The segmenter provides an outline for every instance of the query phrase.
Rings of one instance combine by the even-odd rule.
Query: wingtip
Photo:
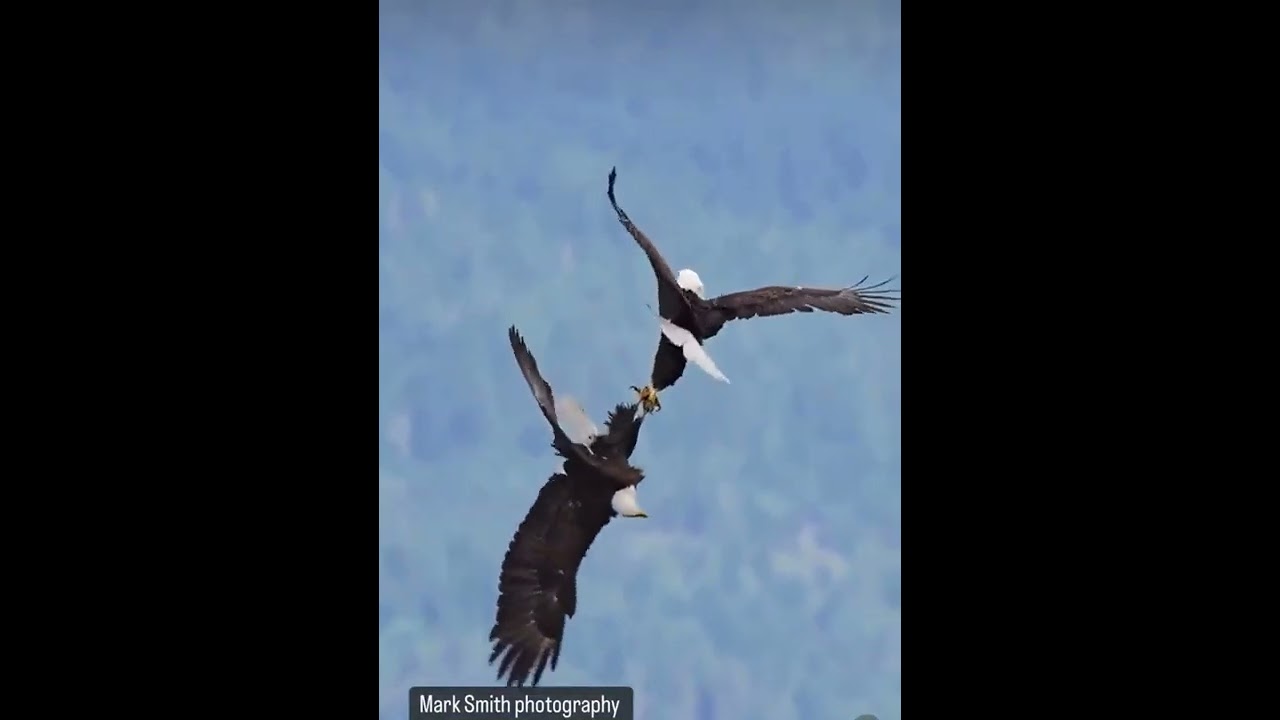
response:
[[[865,276],[856,283],[843,289],[846,293],[850,291],[855,292],[898,293],[900,290],[885,288],[885,286],[897,280],[898,276],[895,274],[885,279],[870,285],[864,284],[870,276]]]
[[[867,276],[865,276],[855,284],[841,289],[841,294],[856,301],[860,301],[861,313],[872,314],[890,314],[901,301],[901,294],[899,288],[885,287],[897,279],[897,274],[870,285],[866,284]]]

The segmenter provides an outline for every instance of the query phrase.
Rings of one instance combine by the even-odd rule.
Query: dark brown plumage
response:
[[[889,313],[898,298],[893,295],[895,291],[882,289],[887,281],[868,286],[861,285],[867,278],[852,286],[837,289],[771,286],[704,299],[698,292],[680,287],[676,275],[653,243],[617,204],[614,192],[616,173],[615,167],[609,174],[607,196],[620,222],[648,257],[658,283],[658,314],[676,325],[689,331],[699,344],[717,335],[726,323],[732,320],[781,315],[818,310],[846,315]],[[683,374],[687,361],[683,351],[660,334],[649,387],[637,390],[646,411],[660,408],[656,393],[674,384]]]
[[[616,514],[611,501],[617,491],[637,484],[644,478],[643,471],[629,464],[643,419],[636,405],[618,404],[608,417],[606,433],[587,446],[571,441],[560,426],[551,389],[515,327],[509,328],[509,339],[518,364],[538,404],[553,430],[553,448],[565,460],[563,471],[550,476],[512,538],[502,564],[495,622],[488,638],[493,642],[490,665],[500,658],[498,679],[506,678],[506,685],[537,685],[548,665],[553,671],[558,663],[566,619],[576,613],[576,578],[579,567],[594,539]]]

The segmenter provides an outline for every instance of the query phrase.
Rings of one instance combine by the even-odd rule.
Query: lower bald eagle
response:
[[[614,516],[648,517],[636,504],[635,486],[645,477],[642,470],[629,464],[643,419],[636,405],[618,404],[608,417],[606,434],[600,434],[576,404],[563,398],[558,403],[516,327],[509,328],[509,338],[517,363],[552,431],[555,452],[564,459],[562,471],[550,476],[513,536],[501,566],[496,618],[488,639],[493,643],[489,664],[501,658],[497,677],[509,686],[538,685],[545,668],[556,669],[566,620],[576,614],[576,573],[595,538]],[[563,412],[583,416],[572,418],[579,427],[579,441],[570,438],[558,419]]]
[[[657,248],[617,204],[614,192],[616,166],[608,176],[607,196],[620,222],[646,254],[657,279],[661,332],[649,384],[643,388],[631,387],[637,393],[644,413],[662,409],[658,392],[676,383],[683,373],[688,361],[692,361],[715,379],[728,382],[701,345],[719,333],[724,324],[732,320],[789,314],[795,312],[809,313],[815,309],[845,315],[888,313],[898,298],[891,294],[897,291],[881,289],[889,280],[864,287],[865,277],[853,286],[836,289],[778,286],[768,286],[707,299],[701,279],[695,271],[686,268],[674,273]]]

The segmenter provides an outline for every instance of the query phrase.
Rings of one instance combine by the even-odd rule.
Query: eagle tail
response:
[[[686,359],[692,362],[712,377],[725,383],[729,383],[728,379],[719,369],[703,347],[689,331],[659,316],[659,321],[663,335],[673,344],[680,347]]]

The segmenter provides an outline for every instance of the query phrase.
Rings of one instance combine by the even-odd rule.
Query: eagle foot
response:
[[[631,390],[635,391],[639,397],[639,401],[645,413],[651,413],[660,411],[662,406],[658,394],[650,384],[643,388],[639,388],[635,386],[631,386]]]

